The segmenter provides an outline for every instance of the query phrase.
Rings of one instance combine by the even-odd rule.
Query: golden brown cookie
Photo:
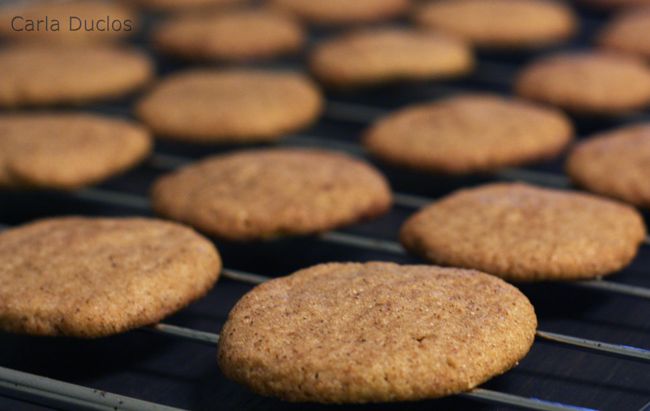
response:
[[[578,144],[570,154],[567,164],[567,172],[575,183],[593,192],[622,200],[640,207],[650,208],[650,124],[645,123],[626,127],[597,135]]]
[[[476,269],[513,281],[571,280],[589,279],[614,273],[628,265],[635,256],[646,235],[643,219],[635,209],[620,203],[587,194],[539,188],[521,184],[492,184],[459,191],[438,201],[414,215],[402,227],[400,238],[407,249],[437,264]]]
[[[599,37],[598,42],[601,47],[612,50],[639,56],[643,58],[650,59],[650,7],[636,9],[626,12],[617,17],[610,23],[605,28]]]
[[[262,239],[285,235],[307,235],[325,231],[383,214],[391,207],[391,194],[385,178],[370,165],[343,154],[321,150],[301,149],[265,149],[239,152],[213,157],[189,166],[162,178],[155,184],[152,194],[153,207],[160,215],[189,224],[209,234],[229,240],[242,241]]]
[[[410,0],[287,0],[269,0],[270,4],[293,14],[302,20],[321,25],[339,25],[376,22],[393,18],[401,15],[408,11],[411,5]]]
[[[467,391],[512,368],[527,354],[534,340],[537,322],[533,306],[520,291],[499,279],[476,271],[425,266],[402,266],[390,263],[332,263],[318,265],[258,286],[242,298],[231,312],[221,334],[218,356],[220,366],[225,375],[263,395],[276,396],[289,401],[336,403],[357,403],[407,401],[440,397]]]
[[[62,189],[74,189],[104,180],[133,166],[145,157],[151,151],[151,140],[148,132],[141,127],[126,121],[95,115],[76,113],[49,113],[45,114],[10,114],[0,115],[0,187],[32,187]]]
[[[521,96],[560,107],[577,113],[612,114],[638,109],[650,104],[650,68],[641,61],[631,57],[601,52],[590,53],[566,53],[543,58],[526,67],[520,75],[516,83],[516,92]]]
[[[137,29],[137,16],[128,8],[120,4],[99,0],[87,0],[57,1],[40,0],[35,2],[21,2],[0,8],[0,37],[6,40],[64,44],[86,44],[111,41],[127,37],[135,33]]]
[[[153,75],[152,63],[145,55],[133,50],[99,46],[87,47],[56,47],[41,45],[25,46],[0,49],[0,65],[2,72],[0,76],[0,106],[5,108],[40,105],[72,104],[121,96],[135,90],[149,81]]]
[[[540,47],[566,40],[574,33],[577,23],[571,9],[562,3],[546,0],[442,0],[424,4],[416,13],[414,17],[420,27],[433,29],[455,35],[481,47],[513,48]]]
[[[322,98],[315,84],[304,76],[298,73],[249,69],[233,69],[229,70],[197,70],[175,74],[164,80],[139,102],[136,109],[138,115],[158,136],[187,141],[204,142],[239,142],[272,141],[309,126],[316,121],[322,110]]]
[[[446,99],[441,101],[408,107],[379,120],[365,133],[364,144],[371,154],[386,162],[399,166],[426,171],[459,174],[494,170],[503,167],[523,164],[552,157],[560,153],[572,139],[573,132],[570,120],[559,111],[524,102],[487,94],[471,94]]]
[[[191,15],[174,19],[165,23],[154,33],[153,42],[157,48],[166,54],[189,59],[229,61],[241,61],[268,58],[299,51],[305,41],[305,35],[301,26],[291,18],[281,13],[263,9],[247,9],[227,12]]]
[[[473,68],[473,56],[471,51],[464,43],[446,36],[417,30],[389,28],[377,28],[353,32],[325,42],[317,46],[310,59],[311,70],[318,79],[329,86],[338,87],[352,87],[365,86],[401,80],[420,80],[444,78],[465,74]]]
[[[89,338],[106,336],[155,323],[204,295],[217,280],[221,266],[220,258],[212,243],[190,229],[177,224],[152,219],[134,218],[125,219],[68,217],[47,219],[4,231],[0,235],[0,329],[11,332],[48,336],[67,336]]]
[[[125,2],[154,11],[163,12],[201,12],[212,9],[243,4],[248,2],[248,0],[122,0]]]

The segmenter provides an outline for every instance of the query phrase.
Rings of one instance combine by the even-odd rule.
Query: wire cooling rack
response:
[[[562,159],[531,167],[505,169],[488,176],[443,178],[407,172],[380,165],[395,189],[396,206],[388,216],[339,231],[301,239],[287,239],[243,245],[217,243],[226,264],[221,280],[207,297],[158,325],[95,341],[38,338],[0,334],[0,410],[64,409],[131,410],[225,409],[340,409],[348,407],[288,404],[256,396],[223,378],[216,367],[218,332],[230,308],[253,285],[319,262],[383,260],[414,264],[422,261],[407,255],[395,240],[400,223],[418,208],[455,189],[496,180],[517,180],[554,188],[570,189],[570,183],[562,173]],[[611,279],[557,284],[534,284],[521,287],[534,303],[541,323],[533,349],[519,367],[471,392],[441,400],[354,407],[360,409],[505,409],[510,407],[541,410],[641,410],[650,400],[650,281],[650,244],[647,240],[634,264]],[[532,53],[481,53],[476,73],[465,79],[441,83],[404,84],[361,92],[329,95],[324,119],[311,130],[285,138],[279,145],[329,148],[365,158],[357,137],[371,121],[403,105],[470,91],[510,92],[512,79],[524,63],[543,51]],[[0,193],[0,229],[42,217],[69,214],[102,215],[152,215],[147,196],[149,186],[156,177],[210,154],[242,148],[198,146],[158,141],[155,153],[142,167],[97,187],[70,193]],[[582,136],[628,123],[650,120],[648,112],[638,112],[612,118],[575,118],[578,133]],[[582,35],[566,47],[584,48],[605,17],[581,11]],[[92,106],[88,110],[129,117],[132,100]],[[287,59],[264,67],[301,70],[300,59]],[[184,68],[180,64],[167,59],[158,60],[162,75]],[[312,43],[332,33],[321,32],[314,35]],[[136,43],[147,46],[141,38]]]

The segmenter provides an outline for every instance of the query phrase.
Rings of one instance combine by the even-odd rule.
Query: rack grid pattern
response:
[[[497,180],[519,180],[556,188],[570,189],[569,181],[561,174],[561,159],[534,167],[505,169],[493,175],[453,179],[421,175],[383,167],[397,192],[395,209],[386,217],[343,230],[305,239],[290,239],[244,246],[217,244],[228,267],[218,285],[205,299],[169,319],[166,323],[99,341],[50,340],[0,334],[0,396],[0,409],[115,409],[133,410],[313,408],[287,404],[255,396],[221,377],[216,367],[215,348],[219,328],[233,303],[253,284],[319,262],[335,260],[422,262],[405,254],[393,238],[402,220],[416,209],[457,188]],[[510,406],[537,410],[644,409],[650,398],[650,353],[650,320],[646,318],[650,296],[650,240],[633,266],[612,279],[577,283],[524,285],[524,292],[530,296],[540,315],[540,331],[531,355],[515,370],[472,392],[447,399],[408,404],[372,406],[367,409],[502,409]],[[509,92],[511,80],[523,63],[537,55],[533,54],[481,54],[477,72],[468,78],[451,82],[399,85],[360,93],[330,95],[324,119],[310,131],[284,139],[280,145],[322,147],[365,156],[357,140],[364,127],[379,116],[406,104],[469,91]],[[204,156],[233,148],[187,146],[169,142],[158,142],[155,155],[139,168],[99,187],[72,193],[0,193],[0,221],[6,223],[2,228],[40,217],[64,214],[117,215],[151,215],[146,195],[148,186],[157,176]],[[580,118],[575,120],[581,136],[627,123],[650,120],[650,113],[639,112],[611,119]],[[583,36],[567,47],[584,47],[603,21],[603,16],[582,13]],[[90,107],[102,113],[129,116],[131,100]],[[301,69],[297,59],[265,65],[270,68]],[[163,74],[183,68],[174,63],[163,59],[159,63]],[[317,33],[316,40],[330,33]]]

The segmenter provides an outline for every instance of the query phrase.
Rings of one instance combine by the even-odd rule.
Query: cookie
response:
[[[53,189],[74,189],[93,184],[119,173],[133,166],[150,153],[152,144],[149,134],[145,129],[126,121],[95,115],[76,113],[48,113],[46,114],[10,114],[0,115],[0,186],[13,188],[22,187],[35,187]]]
[[[405,248],[437,264],[476,269],[513,281],[572,280],[591,279],[616,272],[628,265],[635,256],[646,234],[642,217],[635,209],[620,203],[587,194],[539,188],[521,184],[492,184],[459,191],[434,203],[411,217],[402,227],[400,237]]]
[[[173,0],[130,0],[128,3],[150,10],[160,12],[200,12],[212,9],[243,4],[248,2],[248,0]]]
[[[650,140],[650,124],[646,123],[626,127],[597,135],[578,144],[569,155],[567,163],[567,171],[574,183],[595,193],[619,199],[643,208],[650,208]]]
[[[476,271],[425,266],[410,266],[387,263],[332,263],[314,266],[285,277],[272,280],[253,289],[236,304],[222,330],[218,353],[219,364],[225,375],[261,394],[292,401],[334,403],[357,403],[407,401],[440,397],[467,391],[512,368],[527,354],[534,340],[537,322],[533,306],[520,291],[499,279]]]
[[[556,156],[572,141],[573,132],[570,120],[559,111],[495,95],[471,94],[446,99],[441,101],[411,106],[378,120],[365,134],[364,145],[372,155],[390,164],[425,171],[440,173],[461,174],[496,170],[503,167],[524,164]]]
[[[65,336],[91,338],[106,336],[155,323],[204,295],[216,282],[221,266],[220,257],[211,242],[184,226],[152,219],[134,218],[125,219],[68,217],[42,220],[0,232],[0,329],[10,332],[46,336]]]
[[[90,44],[100,42],[114,41],[134,34],[137,28],[137,16],[128,8],[123,5],[99,0],[46,1],[41,0],[34,2],[24,2],[0,8],[0,38],[10,41],[22,41],[64,44]]]
[[[86,47],[56,47],[41,45],[23,46],[0,49],[0,65],[2,72],[0,79],[0,107],[6,108],[41,105],[73,104],[121,96],[135,90],[148,82],[153,76],[152,63],[145,55],[130,49],[122,49],[102,46]]]
[[[407,12],[411,5],[411,0],[356,0],[352,1],[346,0],[269,0],[271,5],[293,14],[299,18],[308,22],[320,25],[343,25],[359,23],[371,23],[390,19],[401,15]]]
[[[136,110],[138,116],[159,136],[185,141],[222,143],[268,141],[278,140],[285,135],[307,127],[317,120],[323,107],[322,97],[315,84],[304,76],[298,73],[249,69],[211,70],[205,69],[179,73],[166,78],[138,103]]]
[[[162,178],[155,184],[152,194],[153,207],[158,214],[193,226],[216,237],[236,241],[258,240],[287,235],[307,235],[326,231],[385,213],[391,207],[391,195],[387,182],[381,174],[369,165],[346,155],[322,150],[300,149],[267,149],[238,152],[209,158],[189,166]]]
[[[560,107],[577,113],[598,114],[614,114],[642,108],[650,103],[650,68],[641,61],[631,57],[601,52],[583,53],[565,53],[543,58],[526,67],[516,81],[516,92],[521,96]]]
[[[311,70],[319,80],[329,86],[338,87],[353,87],[366,86],[402,80],[421,80],[445,78],[465,74],[473,68],[473,56],[471,51],[464,43],[443,35],[414,30],[391,28],[377,28],[353,32],[325,42],[317,46],[310,59]]]
[[[546,46],[566,40],[572,36],[576,29],[576,19],[569,7],[561,3],[545,0],[443,0],[424,4],[413,16],[419,26],[456,35],[480,47],[511,48],[521,48]]]
[[[635,9],[631,11],[623,13],[608,24],[600,35],[598,41],[600,46],[610,50],[626,53],[648,59],[650,59],[650,27],[650,6],[642,9]]]
[[[186,16],[166,22],[154,33],[153,42],[157,48],[165,54],[196,60],[215,60],[233,62],[270,58],[299,51],[305,40],[305,35],[301,26],[291,18],[283,14],[269,10],[259,9],[248,9],[216,13]]]

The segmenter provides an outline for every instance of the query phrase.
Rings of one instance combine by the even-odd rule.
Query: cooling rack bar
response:
[[[599,280],[592,280],[588,281],[579,281],[570,283],[571,285],[584,288],[594,289],[602,291],[613,292],[630,296],[648,299],[650,299],[650,289],[643,287],[629,285],[615,282]]]
[[[2,367],[0,367],[0,394],[13,398],[34,403],[66,410],[137,411],[182,411],[182,409],[162,405],[86,387]]]
[[[467,398],[502,405],[508,405],[533,410],[560,411],[596,411],[589,408],[580,407],[553,402],[532,398],[528,398],[480,388],[459,395]],[[175,337],[179,337],[194,342],[216,344],[219,339],[219,334],[213,333],[208,333],[186,328],[164,324],[159,324],[149,329],[159,333],[166,334]]]
[[[544,340],[565,345],[570,345],[574,347],[585,349],[589,351],[596,351],[627,359],[636,359],[644,361],[650,361],[650,350],[641,349],[633,346],[621,345],[607,343],[570,336],[548,332],[537,330],[537,337]]]
[[[319,235],[317,238],[323,241],[334,244],[350,246],[367,250],[387,253],[399,255],[406,255],[407,253],[400,244],[396,242],[369,238],[340,232],[330,232]],[[70,195],[86,200],[103,202],[123,207],[127,207],[137,209],[143,211],[150,211],[149,202],[147,198],[136,195],[91,188],[75,192]],[[629,286],[622,284],[601,280],[595,280],[584,282],[576,282],[570,283],[603,291],[642,298],[650,298],[650,289],[636,286]],[[650,240],[646,239],[646,245]]]
[[[533,410],[550,411],[597,411],[595,409],[557,403],[534,398],[527,398],[505,393],[479,388],[467,393],[458,394],[462,397],[465,397],[484,402],[495,404],[504,404]]]

